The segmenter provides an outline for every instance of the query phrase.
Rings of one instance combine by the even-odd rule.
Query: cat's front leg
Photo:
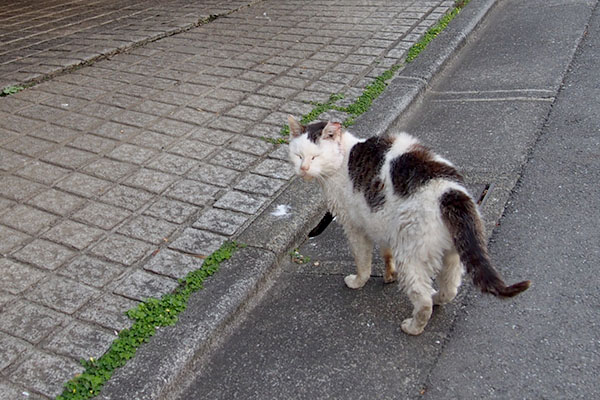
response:
[[[352,249],[357,269],[357,273],[346,276],[344,280],[346,284],[349,288],[356,289],[363,287],[370,277],[371,273],[373,244],[371,240],[365,235],[353,229],[346,229],[346,233]]]

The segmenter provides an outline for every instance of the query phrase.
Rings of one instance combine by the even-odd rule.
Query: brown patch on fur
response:
[[[381,209],[385,202],[384,185],[379,176],[382,167],[385,160],[385,156],[393,144],[393,139],[386,136],[374,137],[353,146],[350,152],[348,164],[348,169],[354,190],[362,192],[368,205],[372,211],[377,211]]]
[[[400,196],[405,197],[412,195],[423,186],[433,179],[439,178],[463,182],[463,177],[453,166],[435,160],[432,152],[427,148],[420,144],[415,144],[405,153],[392,160],[390,166],[393,185],[395,193]]]
[[[485,292],[501,297],[512,297],[529,288],[531,281],[524,281],[507,287],[498,273],[493,267],[490,260],[484,235],[483,224],[477,212],[475,204],[470,197],[461,191],[451,190],[444,194],[440,200],[440,210],[445,224],[452,236],[454,244],[459,254],[461,261],[471,275],[475,285]]]
[[[383,253],[384,263],[385,261],[384,283],[390,283],[395,282],[397,278],[397,273],[396,268],[391,250],[392,249],[386,248]]]

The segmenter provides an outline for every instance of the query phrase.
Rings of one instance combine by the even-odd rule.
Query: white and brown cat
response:
[[[290,158],[297,174],[306,180],[316,179],[323,189],[329,209],[341,222],[353,251],[358,273],[344,277],[346,285],[354,289],[362,288],[370,277],[373,246],[376,242],[382,250],[385,263],[384,282],[390,282],[399,279],[414,308],[411,317],[403,321],[402,328],[407,334],[416,335],[422,333],[432,313],[433,305],[448,303],[455,297],[465,268],[482,291],[501,297],[513,297],[531,286],[529,280],[507,286],[490,262],[482,222],[476,205],[464,186],[462,177],[451,163],[437,155],[406,133],[394,135],[359,139],[334,122],[318,122],[303,126],[290,115],[288,119],[291,135],[289,147]],[[436,277],[438,291],[433,290],[432,281]]]

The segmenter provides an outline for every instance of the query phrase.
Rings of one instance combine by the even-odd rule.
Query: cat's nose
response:
[[[303,163],[300,168],[302,170],[300,171],[305,171],[305,172],[309,170],[310,166],[310,165]]]

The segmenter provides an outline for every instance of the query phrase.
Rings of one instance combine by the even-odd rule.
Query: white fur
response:
[[[344,229],[352,248],[357,266],[357,273],[345,277],[345,284],[354,290],[364,286],[371,274],[371,259],[374,242],[384,249],[390,249],[398,272],[398,277],[414,308],[412,316],[403,321],[402,330],[415,336],[422,332],[430,317],[433,304],[447,303],[455,297],[464,269],[459,259],[451,237],[442,219],[439,207],[439,198],[450,189],[465,190],[460,184],[446,180],[434,179],[415,194],[405,199],[394,194],[389,165],[392,160],[409,150],[418,140],[404,132],[397,135],[381,170],[380,178],[384,184],[386,202],[383,208],[375,212],[370,209],[362,193],[354,192],[347,168],[350,149],[361,140],[344,131],[336,140],[320,139],[317,145],[302,135],[294,138],[290,144],[290,156],[297,174],[307,179],[316,178],[323,188],[330,211],[337,216]],[[434,292],[431,280],[438,274],[439,293]],[[436,161],[452,164],[437,155]]]

